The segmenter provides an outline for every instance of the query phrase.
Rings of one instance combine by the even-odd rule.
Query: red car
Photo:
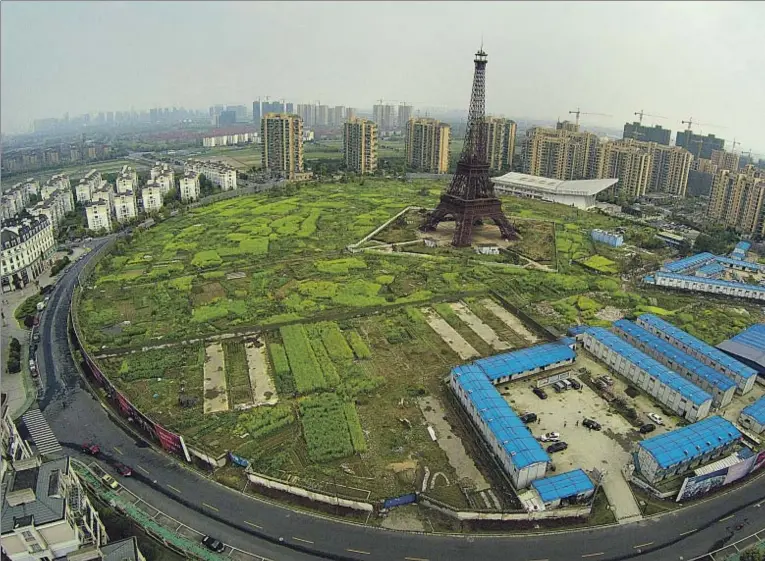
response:
[[[126,477],[130,477],[133,473],[132,468],[124,464],[117,462],[114,466],[117,471],[121,476]]]
[[[100,448],[97,444],[91,443],[84,443],[82,446],[82,452],[95,456],[100,453]]]

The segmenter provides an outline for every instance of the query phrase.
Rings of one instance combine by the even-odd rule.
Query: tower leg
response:
[[[517,233],[507,218],[503,213],[499,212],[500,213],[495,214],[490,217],[499,228],[503,239],[513,240],[518,238]]]
[[[449,213],[449,212],[440,205],[430,213],[422,225],[420,229],[422,232],[435,231],[439,223],[445,220]]]

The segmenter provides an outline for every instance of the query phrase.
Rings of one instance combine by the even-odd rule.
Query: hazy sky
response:
[[[687,118],[719,127],[699,125],[695,130],[741,140],[743,149],[765,150],[765,3],[707,2],[698,3],[408,2],[33,2],[3,1],[0,7],[2,19],[1,84],[2,131],[26,130],[33,118],[112,110],[173,106],[203,108],[215,103],[250,103],[258,96],[368,108],[378,99],[467,109],[474,53],[482,40],[490,58],[487,73],[487,109],[514,118],[564,118],[575,107],[613,117],[582,116],[583,125],[620,126],[641,109],[668,119],[645,118],[676,131]]]

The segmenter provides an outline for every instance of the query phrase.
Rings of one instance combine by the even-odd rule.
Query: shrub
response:
[[[61,259],[56,260],[52,266],[51,271],[51,276],[55,276],[64,268],[71,263],[71,262],[68,256],[66,256]]]

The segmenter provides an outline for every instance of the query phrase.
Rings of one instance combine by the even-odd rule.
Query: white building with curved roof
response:
[[[514,172],[503,175],[491,179],[497,193],[542,200],[558,203],[586,210],[596,204],[596,195],[601,192],[613,186],[618,182],[618,178],[578,180],[560,180]]]

